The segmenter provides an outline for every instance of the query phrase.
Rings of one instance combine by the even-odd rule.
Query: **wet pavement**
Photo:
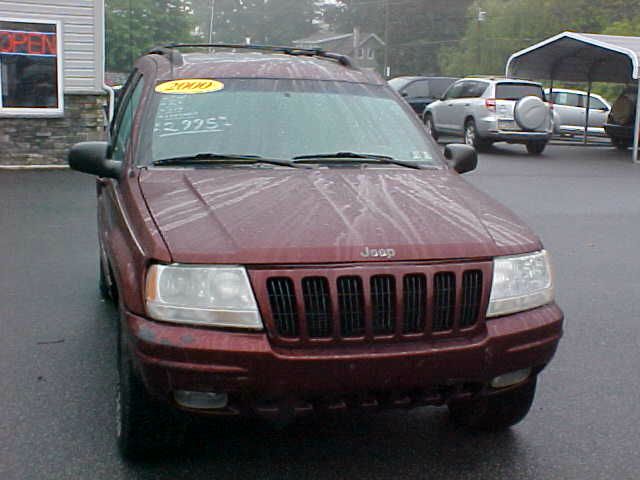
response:
[[[114,440],[115,410],[113,399],[116,379],[114,310],[98,297],[94,180],[70,171],[0,172],[0,253],[0,369],[0,479],[230,479],[243,478],[340,479],[344,478],[403,479],[447,478],[452,479],[565,479],[638,478],[640,467],[640,381],[640,302],[640,166],[631,165],[630,156],[604,147],[551,146],[541,158],[527,156],[522,146],[503,146],[481,155],[479,169],[466,178],[511,208],[540,234],[556,263],[558,301],[567,315],[566,333],[554,362],[541,376],[534,406],[526,420],[504,434],[473,434],[448,425],[446,409],[431,408],[344,419],[305,421],[280,430],[254,421],[218,421],[203,423],[193,432],[186,452],[152,463],[133,465],[119,459]]]

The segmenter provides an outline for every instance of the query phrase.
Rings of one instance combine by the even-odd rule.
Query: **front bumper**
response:
[[[633,140],[634,130],[633,125],[623,125],[611,124],[607,123],[604,127],[607,135],[612,138],[618,138],[628,140]]]
[[[376,406],[381,395],[393,402],[443,403],[452,398],[468,395],[498,375],[523,368],[533,367],[536,372],[542,369],[553,357],[562,334],[563,314],[554,303],[534,310],[487,321],[482,333],[475,337],[414,343],[392,343],[384,345],[350,345],[331,348],[301,349],[272,347],[266,333],[241,333],[159,323],[126,312],[123,319],[134,364],[151,395],[170,401],[175,390],[227,392],[231,400],[228,409],[214,413],[260,413],[276,404],[302,405],[301,410],[308,409],[310,399],[336,399],[337,405],[344,404],[342,398],[358,398],[359,404],[366,405],[370,398]]]

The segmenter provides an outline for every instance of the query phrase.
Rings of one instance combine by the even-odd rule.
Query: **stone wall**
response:
[[[65,117],[53,118],[0,118],[0,165],[28,165],[65,164],[68,151],[71,146],[77,142],[104,139],[106,120],[104,106],[107,102],[108,96],[92,95],[65,95]]]

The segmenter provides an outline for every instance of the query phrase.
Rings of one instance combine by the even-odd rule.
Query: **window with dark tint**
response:
[[[465,86],[467,82],[462,82],[452,85],[451,88],[447,91],[446,95],[446,100],[451,100],[459,98],[462,98],[463,93]]]
[[[458,94],[458,98],[469,98],[472,96],[474,84],[475,82],[468,81],[461,83],[461,90],[459,96]]]
[[[474,81],[472,82],[465,82],[464,91],[463,89],[462,96],[464,98],[474,98],[481,97],[486,89],[487,85],[485,82]]]
[[[451,85],[455,80],[448,78],[435,78],[429,80],[430,84],[430,93],[433,98],[440,98]]]
[[[597,98],[592,96],[591,99],[590,107],[591,109],[602,110],[608,110],[608,107],[601,100]],[[583,101],[586,102],[586,95]],[[586,109],[586,105],[585,103],[585,107]]]
[[[476,85],[474,93],[474,97],[482,97],[487,89],[489,85],[488,83],[484,82],[476,82]]]
[[[124,109],[116,127],[115,138],[112,156],[114,160],[123,161],[132,131],[134,116],[140,101],[144,87],[144,79],[139,77],[133,91],[128,99],[125,99],[126,104],[122,105]]]
[[[413,80],[411,77],[395,77],[397,78],[390,79],[388,82],[389,86],[391,86],[394,90],[398,91],[402,90],[405,86]]]
[[[58,55],[58,24],[53,22],[43,23],[37,23],[0,20],[0,83],[1,95],[0,110],[9,113],[13,109],[36,109],[43,111],[50,109],[60,110],[62,106],[62,100],[58,83],[58,70],[61,66],[61,61]]]
[[[527,96],[535,96],[544,100],[545,98],[543,90],[541,86],[528,84],[508,83],[500,83],[496,85],[496,99],[509,100],[519,100]]]
[[[404,91],[408,97],[412,98],[423,97],[430,97],[430,85],[428,80],[419,80],[412,83],[405,88]]]
[[[581,96],[577,94],[573,93],[563,92],[555,92],[553,95],[554,103],[558,105],[577,107],[581,106]]]

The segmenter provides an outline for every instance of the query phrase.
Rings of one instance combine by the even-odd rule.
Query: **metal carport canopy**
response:
[[[634,37],[564,32],[514,54],[508,60],[506,70],[507,77],[534,80],[543,80],[575,82],[590,82],[629,83],[639,80],[640,37]],[[640,95],[638,95],[638,104],[636,110],[633,162],[638,163],[638,137],[640,126]]]

